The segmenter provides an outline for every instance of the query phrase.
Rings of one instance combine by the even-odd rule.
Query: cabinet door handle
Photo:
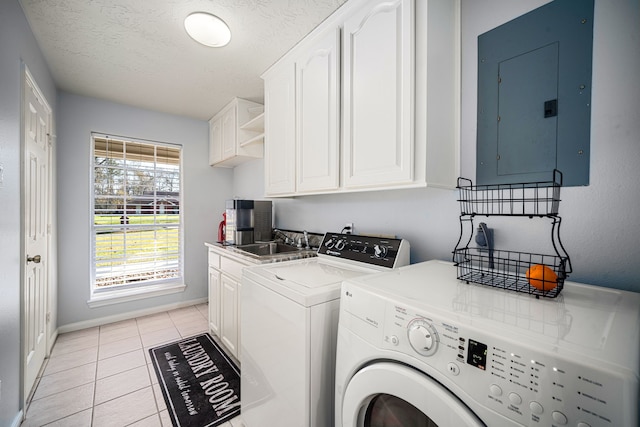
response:
[[[32,262],[36,263],[40,263],[41,261],[41,257],[42,256],[38,255],[31,257],[27,255],[27,260],[26,258],[27,263]]]

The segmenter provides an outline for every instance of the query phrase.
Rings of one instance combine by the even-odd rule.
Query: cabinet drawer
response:
[[[225,257],[221,257],[220,262],[220,270],[225,274],[234,278],[239,281],[240,281],[242,274],[242,269],[247,265]]]
[[[209,249],[208,256],[208,263],[209,267],[214,267],[212,268],[219,269],[220,267],[220,262],[221,256],[210,250]]]

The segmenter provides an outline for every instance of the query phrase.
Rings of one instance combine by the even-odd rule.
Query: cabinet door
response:
[[[318,40],[296,62],[296,111],[297,187],[298,192],[336,189],[339,185],[339,106],[340,28],[331,28],[319,36]]]
[[[346,188],[381,186],[407,183],[413,180],[413,129],[414,45],[413,0],[373,0],[368,2],[345,21],[343,40],[344,57],[343,74],[343,95],[344,99],[343,116],[343,162],[344,184]]]
[[[208,282],[209,294],[208,298],[209,324],[209,329],[214,335],[220,336],[220,331],[221,297],[220,274],[216,269],[209,267],[208,272]]]
[[[237,132],[236,107],[234,105],[222,114],[221,121],[222,147],[222,159],[225,160],[230,158],[236,155]]]
[[[264,83],[265,87],[265,177],[266,195],[272,195],[289,194],[295,192],[295,164],[296,160],[295,149],[295,71],[293,63],[287,63],[282,65],[267,76]]]
[[[237,281],[237,288],[236,293],[237,297],[236,314],[237,336],[237,346],[236,357],[239,361],[241,359],[242,345],[242,329],[241,325],[242,325],[241,319],[242,311],[242,281]]]
[[[221,276],[221,310],[220,337],[225,346],[230,350],[233,355],[237,357],[238,351],[238,313],[237,309],[238,305],[238,282],[223,274]]]
[[[222,132],[221,121],[218,117],[217,119],[212,119],[209,123],[210,140],[209,151],[209,164],[212,165],[222,160]]]

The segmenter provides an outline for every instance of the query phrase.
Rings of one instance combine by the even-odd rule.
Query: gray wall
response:
[[[59,285],[58,326],[62,326],[183,301],[207,297],[207,252],[203,242],[215,239],[225,200],[231,196],[231,170],[212,168],[208,165],[208,122],[144,110],[110,102],[61,92],[58,105],[58,130],[57,171],[58,177]],[[90,246],[91,208],[89,196],[91,191],[90,178],[91,144],[90,134],[93,131],[107,134],[179,144],[183,145],[184,249],[186,290],[180,293],[89,309],[91,251]]]
[[[640,177],[640,88],[636,81],[640,68],[640,2],[624,0],[596,0],[595,6],[591,140],[591,174],[589,187],[562,188],[560,213],[562,217],[561,238],[571,258],[574,271],[570,280],[640,292],[640,227],[636,216],[640,205],[640,192],[637,187]],[[394,234],[410,240],[412,263],[435,259],[449,260],[459,234],[457,191],[427,188],[422,189],[351,194],[310,196],[274,201],[276,227],[320,232],[341,230],[346,222],[354,222],[356,233],[379,233]],[[476,102],[477,76],[477,36],[547,2],[543,0],[514,1],[510,0],[462,0],[462,34],[461,175],[475,179]],[[495,228],[495,242],[498,249],[552,253],[550,246],[550,221],[537,219],[508,219],[482,218],[488,225]],[[258,160],[234,169],[234,195],[250,198],[264,198],[262,161]]]
[[[1,383],[0,418],[0,426],[10,426],[20,411],[21,390],[20,379],[21,360],[20,321],[21,306],[20,279],[22,274],[20,189],[21,177],[21,95],[23,64],[27,66],[50,105],[54,108],[56,101],[56,90],[47,66],[33,36],[20,6],[16,0],[5,0],[0,2],[0,164],[2,168],[0,187],[0,205],[2,209],[0,213],[0,379]]]

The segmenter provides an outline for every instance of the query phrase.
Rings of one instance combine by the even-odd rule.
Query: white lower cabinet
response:
[[[211,333],[216,335],[231,354],[238,359],[240,358],[240,346],[241,330],[240,326],[241,310],[241,300],[240,296],[242,271],[244,267],[251,265],[225,253],[223,249],[217,250],[209,245],[209,284],[209,328]]]
[[[220,337],[225,346],[237,357],[239,357],[238,347],[239,329],[239,311],[238,306],[239,282],[224,274],[221,274],[221,312]]]
[[[209,302],[208,306],[209,314],[209,330],[214,334],[220,336],[220,305],[219,303],[221,295],[221,275],[219,271],[214,268],[210,267],[208,269],[208,280]]]

